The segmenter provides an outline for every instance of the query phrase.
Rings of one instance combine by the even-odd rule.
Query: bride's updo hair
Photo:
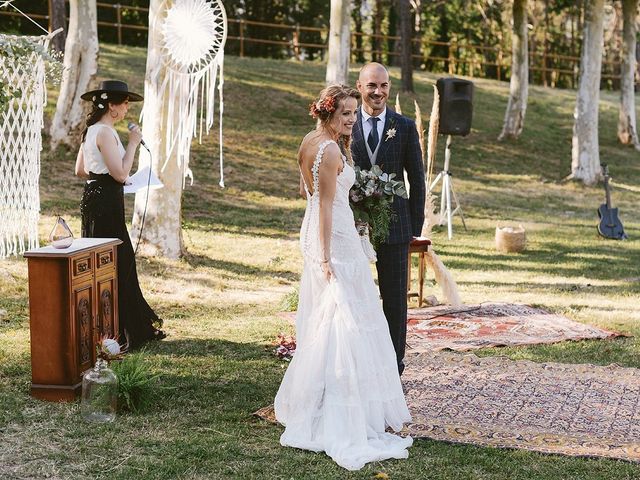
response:
[[[344,85],[335,84],[325,87],[319,94],[317,99],[310,104],[309,113],[314,119],[317,119],[319,125],[328,129],[328,124],[338,110],[342,102],[348,98],[354,98],[357,102],[361,97],[360,93],[355,89]],[[338,144],[351,163],[350,145],[351,141],[351,136],[341,135],[338,139]]]

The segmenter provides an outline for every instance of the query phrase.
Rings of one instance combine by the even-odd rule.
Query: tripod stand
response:
[[[448,135],[445,148],[445,158],[443,170],[436,177],[429,187],[430,192],[438,182],[442,179],[442,187],[440,207],[440,225],[444,224],[446,213],[446,220],[448,228],[448,238],[451,239],[453,235],[452,228],[452,216],[459,212],[465,231],[467,229],[462,209],[454,190],[452,182],[452,176],[449,170],[451,151],[450,147],[452,139],[452,135]],[[452,196],[455,203],[455,209],[452,210]]]

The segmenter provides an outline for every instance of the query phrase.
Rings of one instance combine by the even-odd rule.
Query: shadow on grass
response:
[[[230,273],[249,276],[266,277],[282,277],[295,282],[299,277],[299,273],[285,270],[281,270],[261,268],[243,263],[211,258],[207,256],[194,254],[189,254],[183,259],[192,267],[205,266],[220,270],[224,270]]]
[[[478,350],[473,353],[479,356],[491,356],[502,355],[514,359],[524,359],[542,363],[564,363],[585,364],[606,365],[615,364],[626,367],[636,368],[640,367],[640,360],[636,353],[640,345],[640,339],[636,337],[619,337],[610,339],[566,341],[553,344],[512,347],[489,348]]]
[[[496,270],[546,273],[550,275],[562,277],[581,277],[585,276],[600,280],[621,280],[637,276],[637,266],[640,262],[640,250],[629,248],[611,248],[617,246],[610,244],[587,244],[578,250],[574,244],[544,241],[544,248],[533,248],[518,254],[502,254],[498,252],[486,250],[480,250],[463,252],[459,251],[452,252],[446,262],[448,267],[459,270]],[[636,282],[628,282],[623,286],[618,286],[620,292],[637,292],[640,285]]]

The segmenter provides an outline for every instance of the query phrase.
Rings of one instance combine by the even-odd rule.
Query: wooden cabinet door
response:
[[[75,363],[79,369],[75,374],[79,377],[86,370],[92,367],[95,360],[94,325],[93,319],[95,318],[94,287],[93,281],[73,286],[73,300],[72,317],[71,321],[73,334],[71,343],[73,344],[77,361]]]
[[[118,334],[117,317],[117,313],[115,310],[117,304],[116,297],[117,293],[114,272],[109,276],[98,278],[96,282],[97,306],[98,312],[95,332],[96,338],[96,344],[104,337],[117,338]]]

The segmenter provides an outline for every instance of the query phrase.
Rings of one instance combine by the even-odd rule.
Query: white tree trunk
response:
[[[179,122],[179,115],[175,114],[169,119],[165,97],[170,89],[160,90],[167,71],[161,57],[160,30],[154,27],[154,19],[158,17],[161,4],[167,9],[167,4],[161,0],[151,0],[149,14],[148,52],[145,81],[144,98],[143,137],[151,150],[152,160],[152,169],[165,186],[149,192],[145,215],[145,204],[147,200],[147,193],[146,189],[136,193],[132,230],[132,238],[135,246],[142,224],[142,218],[144,214],[144,222],[141,239],[141,248],[148,254],[177,258],[184,253],[181,223],[181,207],[183,180],[184,174],[176,159],[177,148],[173,148],[169,157],[167,157],[165,126],[170,122]],[[140,155],[139,162],[141,167],[149,163],[149,155],[143,148]]]
[[[326,84],[348,84],[348,75],[350,55],[350,33],[351,13],[350,8],[351,2],[348,0],[331,0],[330,25],[328,48],[328,61],[326,75]]]
[[[636,49],[636,34],[637,30],[635,21],[638,4],[638,0],[623,0],[623,42],[621,56],[621,100],[619,113],[618,132],[618,138],[621,143],[634,145],[636,149],[640,149],[636,126],[635,95]]]
[[[502,140],[507,137],[516,138],[520,135],[523,129],[528,97],[528,41],[527,0],[514,0],[513,7],[512,56],[512,62],[510,84],[510,94],[504,120],[503,128],[497,140]]]
[[[51,144],[53,148],[62,142],[71,145],[76,144],[79,135],[85,127],[86,108],[89,104],[80,100],[80,95],[90,89],[90,85],[97,72],[98,52],[99,47],[98,42],[96,0],[70,0],[69,6],[70,10],[69,26],[65,44],[64,69],[54,117],[50,128]]]
[[[591,185],[597,182],[601,175],[599,155],[598,124],[598,113],[603,41],[604,0],[588,0],[585,9],[585,22],[581,58],[581,72],[575,107],[572,146],[572,170],[571,177],[582,180],[586,185]]]

